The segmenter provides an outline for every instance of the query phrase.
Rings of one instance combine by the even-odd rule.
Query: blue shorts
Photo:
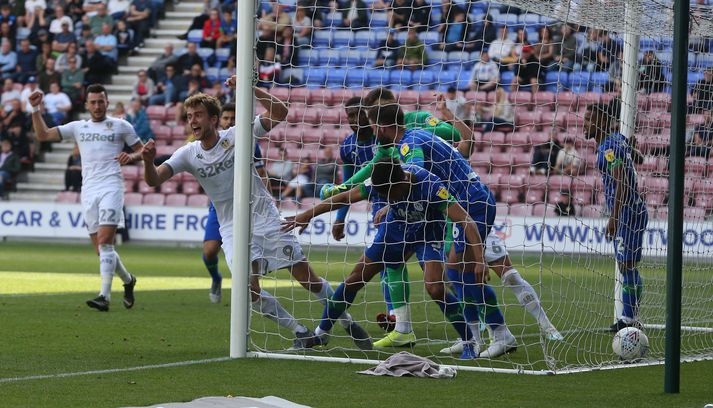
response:
[[[467,209],[470,216],[475,222],[483,244],[486,238],[489,234],[496,216],[496,201],[490,192],[487,203],[479,202],[470,204]],[[466,248],[466,237],[464,228],[461,224],[453,225],[452,232],[452,238],[456,253],[463,253]]]
[[[205,228],[205,232],[203,241],[218,241],[222,242],[222,238],[219,231],[220,226],[218,221],[216,209],[211,201],[209,206],[209,210]]]
[[[371,260],[384,263],[386,267],[397,267],[405,263],[407,255],[413,252],[421,264],[427,261],[438,261],[443,262],[445,258],[444,246],[445,222],[432,221],[417,234],[405,234],[397,228],[387,228],[387,222],[382,223],[379,227],[373,242],[365,251],[365,256]]]
[[[617,235],[614,241],[614,246],[617,262],[623,263],[628,261],[639,262],[642,256],[643,239],[648,222],[648,213],[646,207],[642,207],[635,210],[628,210],[622,209],[621,220],[618,224],[617,231]]]

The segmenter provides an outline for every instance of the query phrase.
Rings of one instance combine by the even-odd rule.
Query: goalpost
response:
[[[666,265],[668,221],[667,200],[675,198],[668,183],[669,140],[680,136],[671,127],[672,50],[673,4],[643,0],[620,1],[584,0],[545,2],[531,0],[497,3],[458,2],[481,37],[489,34],[482,26],[507,27],[511,38],[520,30],[541,57],[547,50],[536,33],[543,28],[555,35],[551,47],[564,47],[565,39],[555,33],[564,22],[608,31],[616,44],[606,52],[621,51],[620,78],[606,70],[617,63],[616,54],[608,62],[583,60],[579,53],[572,66],[552,61],[538,65],[539,91],[510,89],[514,73],[503,61],[497,87],[505,90],[516,120],[509,126],[494,122],[490,112],[497,101],[496,92],[470,90],[471,71],[484,49],[464,51],[451,42],[441,52],[439,28],[446,17],[438,0],[423,2],[432,7],[426,29],[418,34],[429,60],[417,69],[373,66],[381,42],[392,36],[399,45],[407,40],[406,30],[387,33],[390,13],[369,7],[367,28],[344,28],[342,10],[322,9],[321,28],[312,20],[308,39],[291,42],[298,52],[291,65],[282,60],[282,74],[260,82],[291,108],[286,122],[258,141],[252,137],[252,124],[256,110],[253,93],[258,66],[274,69],[273,61],[256,54],[256,48],[280,48],[278,31],[288,25],[278,16],[272,24],[273,35],[256,19],[258,1],[237,1],[238,13],[235,176],[233,285],[231,295],[230,356],[364,363],[376,363],[401,349],[359,351],[336,325],[329,346],[301,352],[285,352],[293,337],[290,332],[250,311],[248,287],[250,224],[250,168],[254,143],[259,143],[269,169],[273,163],[292,162],[297,173],[325,165],[327,147],[338,153],[340,142],[351,133],[344,106],[349,96],[362,96],[377,85],[392,88],[405,112],[426,111],[438,118],[436,95],[455,88],[467,108],[473,105],[481,112],[460,118],[473,122],[476,149],[468,161],[498,198],[498,213],[493,230],[505,242],[514,265],[535,289],[548,316],[565,337],[563,341],[547,340],[511,290],[491,271],[490,285],[495,289],[506,322],[517,339],[518,351],[496,359],[465,362],[438,352],[458,338],[423,289],[423,277],[417,264],[409,263],[412,319],[418,341],[407,350],[458,369],[531,374],[569,373],[664,363],[666,315]],[[611,349],[612,334],[605,331],[622,310],[621,284],[612,243],[603,238],[608,215],[596,162],[596,144],[584,137],[582,125],[586,104],[616,100],[621,102],[619,129],[645,156],[637,167],[639,188],[649,209],[649,223],[644,236],[643,259],[639,267],[645,283],[640,317],[652,346],[647,357],[634,365],[619,362]],[[713,358],[713,163],[704,156],[686,158],[683,249],[683,288],[680,349],[681,362]],[[356,205],[348,213],[343,243],[329,237],[336,213],[318,217],[299,241],[316,271],[337,287],[375,234],[367,206]],[[273,272],[262,279],[263,284],[300,322],[312,329],[319,324],[323,306],[285,272]],[[375,322],[375,315],[386,310],[378,276],[359,294],[349,312],[376,340],[386,335]],[[570,139],[580,161],[579,169],[565,175],[550,169],[539,174],[543,162],[533,163],[533,152],[554,137],[561,144]],[[689,52],[688,84],[691,91],[707,67],[713,67],[713,48]],[[691,36],[707,40],[713,30],[713,8],[702,6],[692,9]],[[289,198],[277,199],[283,217],[310,207],[317,200],[300,196],[302,209]],[[694,98],[686,129],[691,136],[703,125],[706,117]],[[569,195],[576,214],[573,218],[556,216],[555,206]],[[586,43],[589,31],[574,33],[578,45]],[[296,2],[284,2],[285,13],[294,11]],[[550,147],[545,160],[555,162],[556,154]],[[347,11],[348,18],[356,18],[361,10]],[[470,38],[466,46],[486,38]],[[640,62],[652,54],[655,61]]]

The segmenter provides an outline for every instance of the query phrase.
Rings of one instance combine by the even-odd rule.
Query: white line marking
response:
[[[161,368],[187,366],[201,364],[229,361],[231,357],[220,357],[209,359],[193,360],[170,363],[148,365],[133,367],[120,368],[100,370],[94,370],[79,372],[59,373],[55,374],[37,375],[22,377],[4,378],[0,378],[0,384],[33,380],[61,378],[65,378],[88,375],[104,374],[108,374],[120,372],[127,372]]]

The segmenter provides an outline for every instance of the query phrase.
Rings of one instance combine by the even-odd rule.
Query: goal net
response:
[[[289,104],[287,120],[256,141],[261,149],[275,201],[284,218],[310,209],[319,202],[321,186],[345,182],[376,149],[369,121],[359,123],[359,113],[368,111],[363,98],[378,86],[392,91],[407,119],[406,128],[419,128],[454,141],[455,149],[472,135],[473,149],[465,158],[495,197],[497,212],[491,232],[497,238],[489,250],[501,259],[492,262],[487,283],[497,301],[481,286],[481,303],[466,295],[460,307],[476,306],[483,323],[469,321],[482,338],[481,353],[503,338],[491,315],[501,313],[518,350],[497,357],[460,360],[460,353],[441,352],[458,341],[459,335],[426,289],[424,275],[414,255],[407,261],[406,279],[390,272],[387,286],[377,274],[356,296],[347,312],[376,341],[387,336],[376,315],[389,313],[384,293],[393,285],[392,304],[407,300],[414,337],[408,346],[360,350],[339,323],[335,323],[328,345],[292,352],[295,331],[253,310],[250,322],[248,347],[254,356],[348,360],[382,360],[403,349],[439,362],[466,368],[536,373],[574,371],[623,365],[613,351],[611,325],[633,309],[651,344],[641,363],[660,363],[664,355],[667,220],[672,61],[672,2],[550,1],[500,3],[430,0],[282,1],[257,2],[255,84]],[[713,181],[713,166],[707,159],[713,140],[713,52],[711,7],[692,3],[691,41],[688,64],[689,110],[686,135],[687,144],[681,356],[686,359],[713,357]],[[346,216],[335,211],[316,217],[298,239],[314,272],[338,288],[379,233],[367,200],[351,205]],[[284,269],[264,275],[260,282],[300,324],[312,331],[319,327],[325,306]],[[621,204],[617,226],[630,234],[619,257],[606,232],[615,199],[604,187],[601,170],[612,176],[616,164],[626,169],[631,161],[633,167],[620,173],[629,199]],[[637,280],[630,265],[620,272],[616,260],[637,258],[636,237],[642,238]],[[333,238],[333,227],[343,219],[343,239]],[[506,247],[513,268],[501,266]],[[444,275],[444,286],[457,292],[455,284]],[[620,131],[620,144],[607,146]],[[627,145],[641,153],[628,155]],[[347,104],[356,109],[350,120]],[[257,113],[266,110],[256,101]]]

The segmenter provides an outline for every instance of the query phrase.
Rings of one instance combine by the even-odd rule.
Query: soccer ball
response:
[[[627,327],[616,333],[613,339],[612,346],[614,353],[618,355],[623,360],[627,361],[642,358],[647,353],[649,345],[648,337],[639,329],[634,327]]]

